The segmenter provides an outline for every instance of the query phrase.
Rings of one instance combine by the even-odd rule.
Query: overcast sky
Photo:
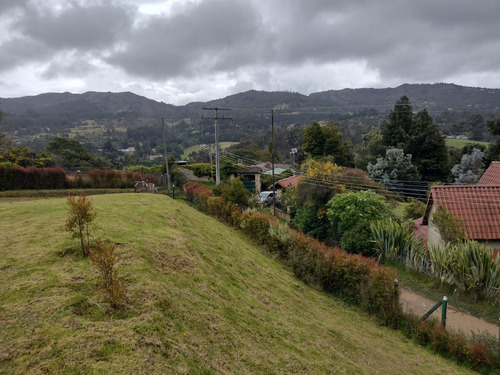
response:
[[[0,0],[0,97],[16,97],[47,92],[128,91],[170,104],[184,104],[194,101],[207,101],[251,89],[271,91],[293,91],[305,94],[331,89],[370,87],[394,87],[404,83],[423,83],[446,82],[469,86],[500,88],[500,0],[494,0],[152,0]]]

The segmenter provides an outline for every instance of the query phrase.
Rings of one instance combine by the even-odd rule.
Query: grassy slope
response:
[[[115,241],[120,258],[119,271],[127,283],[129,300],[126,310],[107,315],[106,306],[94,290],[98,276],[89,262],[74,251],[76,243],[62,230],[66,214],[64,198],[0,203],[0,372],[25,373],[73,373],[274,374],[327,374],[456,374],[469,372],[430,353],[405,339],[401,334],[376,325],[366,316],[336,300],[301,283],[292,274],[253,245],[241,234],[181,203],[159,195],[120,194],[90,197],[97,211],[97,236]]]

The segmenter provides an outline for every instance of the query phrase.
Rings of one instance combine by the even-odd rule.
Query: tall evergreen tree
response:
[[[403,149],[405,154],[410,154],[414,164],[417,168],[422,179],[431,181],[444,180],[448,178],[449,172],[449,155],[445,141],[441,134],[438,126],[429,115],[425,109],[414,115],[413,110],[408,97],[402,96],[396,103],[393,111],[390,112],[389,119],[381,125],[382,142],[385,147],[395,147],[399,149]]]
[[[410,133],[410,138],[406,150],[407,153],[412,154],[412,159],[418,170],[423,180],[434,181],[443,181],[447,179],[450,173],[449,156],[445,140],[440,131],[438,126],[424,109],[415,116]]]
[[[384,121],[381,126],[382,142],[384,146],[389,147],[401,148],[406,150],[405,147],[409,140],[409,135],[413,122],[413,109],[409,99],[407,96],[403,96],[395,102],[394,110],[390,112],[388,121]]]

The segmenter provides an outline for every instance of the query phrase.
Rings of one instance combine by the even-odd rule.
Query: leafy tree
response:
[[[315,121],[313,123],[304,129],[304,139],[303,150],[308,153],[314,158],[318,157],[322,157],[324,154],[325,138],[323,132],[319,123]]]
[[[466,229],[465,228],[463,219],[454,215],[442,205],[439,205],[432,217],[433,223],[435,224],[439,231],[443,240],[452,244],[457,243],[464,241],[467,237]]]
[[[368,163],[367,168],[369,177],[377,181],[381,181],[385,184],[389,184],[392,180],[405,179],[418,179],[418,173],[416,167],[411,163],[412,155],[405,155],[403,149],[390,148],[387,149],[385,158],[377,158],[376,164]]]
[[[455,182],[467,184],[475,184],[480,178],[484,171],[484,164],[483,160],[484,154],[481,150],[474,148],[470,154],[466,154],[462,156],[460,163],[455,165],[451,170],[452,174],[455,178]]]
[[[497,141],[491,142],[486,153],[486,157],[488,164],[492,161],[496,161],[500,160],[500,139],[495,140]],[[487,120],[486,124],[490,133],[494,136],[500,136],[500,117],[492,120]]]
[[[315,121],[304,129],[304,139],[303,150],[308,153],[311,157],[316,159],[327,156],[332,156],[338,165],[350,166],[354,166],[354,155],[351,150],[352,146],[349,142],[343,140],[342,136],[339,131],[338,127],[331,123],[322,126]]]
[[[437,124],[433,122],[432,118],[428,114],[426,110],[421,110],[415,117],[412,129],[410,133],[411,137],[408,145],[405,149],[405,152],[412,154],[413,161],[419,172],[423,180],[433,181],[446,180],[449,174],[449,155],[447,149],[445,140],[442,135]]]
[[[404,207],[403,214],[404,219],[413,220],[417,219],[423,216],[426,207],[425,203],[422,202],[416,199],[410,198],[409,197],[407,205]]]
[[[295,211],[295,215],[292,221],[292,225],[300,229],[305,233],[313,236],[318,239],[325,240],[331,237],[331,226],[326,217],[326,205],[333,195],[338,192],[345,191],[345,187],[335,182],[335,176],[339,175],[342,169],[334,163],[330,161],[323,162],[310,159],[300,166],[304,173],[300,179],[295,194],[296,204],[294,205]]]
[[[428,114],[426,110],[421,111],[414,116],[412,107],[408,98],[404,95],[396,103],[394,109],[389,115],[389,120],[384,122],[381,127],[382,140],[382,144],[387,147],[395,147],[404,150],[405,153],[412,155],[413,163],[417,168],[422,179],[433,181],[447,179],[449,172],[449,157],[445,141],[441,134],[438,126]]]
[[[331,225],[326,215],[324,210],[316,211],[313,207],[305,205],[299,208],[296,213],[292,221],[292,225],[297,228],[299,228],[305,233],[319,240],[324,241],[328,241],[332,234]]]
[[[363,136],[363,141],[362,146],[358,149],[357,156],[355,162],[356,167],[367,171],[367,166],[369,162],[375,163],[377,158],[385,155],[386,146],[382,142],[382,135],[379,129],[371,129],[368,133]]]
[[[104,169],[112,167],[108,159],[97,157],[84,148],[77,140],[60,137],[57,137],[47,145],[47,151],[52,157],[54,164],[70,170],[86,170],[94,168]]]
[[[368,190],[365,191],[337,194],[327,203],[327,216],[333,227],[336,237],[344,247],[346,251],[363,254],[369,256],[373,255],[374,251],[371,239],[370,222],[388,217],[390,212],[389,208],[384,197]],[[349,239],[354,236],[358,239],[354,242]]]
[[[82,194],[77,197],[69,195],[67,200],[68,208],[68,216],[65,227],[67,231],[71,232],[73,237],[79,239],[83,256],[85,257],[89,255],[90,241],[90,226],[96,215],[91,201],[87,200],[86,195]]]

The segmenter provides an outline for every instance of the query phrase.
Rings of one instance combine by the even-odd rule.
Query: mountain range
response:
[[[0,98],[0,109],[4,114],[0,129],[21,143],[29,144],[41,139],[47,140],[63,134],[94,139],[106,134],[110,137],[120,135],[116,140],[122,140],[127,130],[148,127],[158,128],[162,118],[172,127],[179,127],[189,135],[198,137],[200,143],[212,138],[213,121],[201,117],[213,118],[213,111],[204,111],[203,108],[221,108],[233,110],[222,112],[233,121],[221,122],[223,140],[236,141],[253,134],[262,134],[269,130],[271,109],[275,111],[275,118],[278,129],[288,127],[292,124],[307,124],[314,120],[334,120],[343,125],[349,122],[356,122],[376,127],[383,120],[398,98],[404,95],[408,96],[415,111],[425,108],[438,123],[457,122],[468,116],[479,115],[484,119],[500,116],[500,89],[458,86],[454,84],[438,83],[434,84],[406,84],[393,88],[374,89],[370,88],[331,90],[304,95],[299,93],[282,91],[278,92],[257,91],[253,90],[206,102],[193,102],[185,105],[177,106],[157,101],[129,92],[114,93],[108,92],[87,92],[82,94],[62,93],[49,93],[16,98]],[[93,127],[94,131],[75,133],[75,129],[80,129]]]

